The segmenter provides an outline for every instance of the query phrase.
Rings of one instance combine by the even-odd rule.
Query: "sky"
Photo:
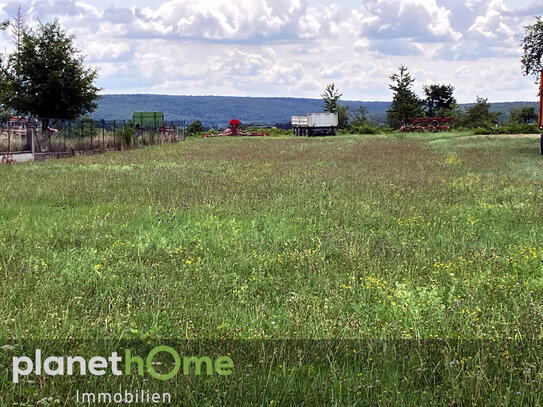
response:
[[[533,24],[543,13],[543,0],[278,0],[140,0],[122,3],[102,0],[37,0],[24,2],[0,2],[0,19],[12,18],[20,3],[28,26],[58,19],[67,33],[75,35],[75,44],[85,58],[85,63],[99,71],[98,85],[104,94],[145,93],[180,95],[209,95],[319,98],[326,86],[333,82],[343,95],[343,100],[388,101],[392,99],[389,76],[404,64],[415,79],[413,90],[422,97],[424,84],[453,84],[458,102],[475,102],[477,96],[487,98],[492,102],[537,100],[538,87],[534,78],[522,76],[520,38],[526,25]],[[9,30],[0,34],[1,52],[10,52],[12,41]]]

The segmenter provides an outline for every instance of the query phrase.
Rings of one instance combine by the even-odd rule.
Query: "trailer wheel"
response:
[[[431,120],[431,125],[435,127],[436,127],[440,124],[439,123],[437,120],[433,120],[432,122]]]

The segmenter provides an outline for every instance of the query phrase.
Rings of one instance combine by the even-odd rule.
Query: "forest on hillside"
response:
[[[181,96],[146,94],[111,94],[102,96],[98,101],[98,108],[90,115],[94,119],[130,119],[134,111],[164,111],[166,120],[185,120],[187,124],[199,119],[205,127],[225,127],[231,118],[235,117],[244,123],[249,124],[273,126],[273,125],[289,123],[291,115],[305,115],[312,112],[322,112],[323,99],[291,98],[239,97],[209,96]],[[351,113],[362,106],[367,110],[368,117],[374,118],[376,122],[384,123],[386,119],[386,113],[390,106],[389,102],[342,101],[342,104],[349,106]],[[537,107],[537,102],[504,102],[491,104],[491,112],[503,112],[501,119],[507,122],[510,110],[526,106]],[[459,105],[465,109],[475,104],[471,103]]]

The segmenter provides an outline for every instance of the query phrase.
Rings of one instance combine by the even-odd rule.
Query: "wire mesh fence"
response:
[[[103,151],[112,150],[122,150],[135,145],[150,145],[168,142],[176,142],[185,140],[185,121],[164,122],[160,127],[150,128],[135,128],[131,121],[121,120],[58,120],[54,119],[42,120],[33,120],[14,118],[0,125],[0,153],[10,153],[28,151],[36,153],[74,153],[80,151],[99,150]]]

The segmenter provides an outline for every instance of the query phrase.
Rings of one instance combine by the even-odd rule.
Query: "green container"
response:
[[[164,126],[164,112],[133,112],[133,121],[136,128],[155,129]]]

